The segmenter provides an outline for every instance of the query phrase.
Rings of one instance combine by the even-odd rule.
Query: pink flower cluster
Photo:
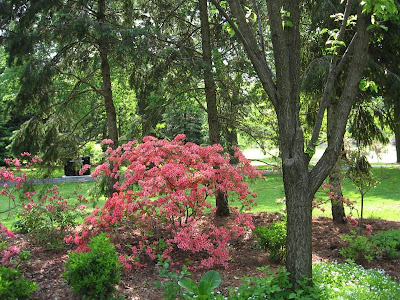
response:
[[[11,231],[5,226],[0,222],[0,224],[1,232],[2,232],[8,236],[8,237],[13,238],[15,237],[14,233]]]
[[[152,243],[146,236],[146,232],[159,232],[170,237],[167,241],[168,246],[161,254],[166,258],[175,248],[195,253],[199,252],[207,256],[201,262],[201,267],[210,268],[216,264],[226,266],[229,256],[228,244],[232,237],[236,238],[244,234],[246,230],[254,228],[251,217],[232,207],[231,210],[235,217],[234,224],[229,230],[223,227],[203,226],[202,217],[210,213],[212,206],[206,199],[215,195],[217,190],[229,195],[236,194],[237,205],[247,210],[253,205],[256,194],[249,190],[246,178],[261,177],[261,172],[255,170],[239,150],[235,148],[235,156],[240,160],[236,166],[231,165],[229,155],[223,152],[223,148],[219,145],[206,146],[204,147],[185,141],[185,136],[181,134],[171,141],[158,139],[154,137],[145,137],[140,145],[137,141],[131,141],[115,149],[107,148],[108,159],[94,170],[93,176],[105,175],[115,179],[114,187],[116,191],[106,202],[102,208],[95,209],[91,215],[85,219],[84,229],[90,231],[90,235],[94,235],[101,231],[118,227],[123,220],[131,220],[142,233],[142,241],[137,245],[133,245],[132,258],[119,258],[125,265],[135,261],[137,266],[141,266],[138,259],[142,253],[154,261],[156,254]],[[77,244],[81,251],[86,245],[87,240],[82,238]]]
[[[10,246],[7,250],[3,250],[1,253],[2,257],[2,261],[1,259],[2,264],[8,266],[12,265],[12,258],[18,254],[20,253],[20,249],[18,247],[14,246]]]

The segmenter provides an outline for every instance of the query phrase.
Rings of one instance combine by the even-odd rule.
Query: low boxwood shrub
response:
[[[22,276],[19,270],[3,266],[0,266],[0,299],[15,300],[23,299],[27,299],[31,298],[33,292],[37,291],[37,284],[29,281]]]
[[[376,256],[381,252],[379,248],[366,236],[358,235],[354,232],[348,235],[346,234],[342,235],[341,239],[347,243],[348,245],[339,251],[342,256],[346,259],[350,259],[358,263],[363,263],[366,261],[371,262],[374,258]]]
[[[386,257],[390,259],[395,259],[400,257],[400,230],[398,229],[391,229],[393,230],[384,231],[380,231],[375,234],[371,236],[371,240],[376,246],[382,250],[382,254]]]
[[[64,277],[72,288],[74,292],[84,297],[84,299],[109,299],[114,290],[115,285],[119,283],[121,266],[118,259],[118,255],[113,244],[109,240],[104,233],[94,237],[93,237],[88,245],[90,252],[78,253],[71,253],[68,260],[65,265],[66,269],[64,273]]]
[[[284,261],[286,254],[286,220],[278,221],[273,223],[268,226],[257,226],[254,232],[255,236],[259,239],[258,243],[265,251],[269,251],[270,255],[270,259],[276,261]]]
[[[381,270],[372,269],[368,270],[350,261],[344,264],[334,263],[321,263],[313,265],[313,282],[315,287],[317,287],[322,294],[320,299],[335,300],[340,300],[344,299],[349,300],[396,300],[400,299],[400,284],[392,279]]]

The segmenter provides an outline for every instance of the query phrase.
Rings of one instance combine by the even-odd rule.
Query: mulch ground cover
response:
[[[31,259],[21,266],[22,272],[27,279],[38,282],[39,288],[32,298],[42,300],[81,299],[73,294],[71,289],[62,277],[64,265],[68,258],[68,250],[56,252],[44,250],[41,246],[31,242],[26,234],[17,234],[12,244],[17,244],[23,249],[31,251]],[[222,276],[222,283],[219,289],[223,294],[227,294],[229,286],[240,286],[242,276],[262,276],[262,272],[257,270],[257,267],[269,265],[272,270],[276,270],[280,265],[269,260],[268,255],[258,246],[253,236],[249,234],[240,240],[233,241],[230,246],[231,262],[227,268],[215,268]],[[351,228],[349,224],[335,225],[330,218],[319,217],[313,219],[313,262],[343,262],[344,260],[338,252],[345,244],[340,238],[342,234],[349,233]],[[128,299],[156,299],[162,299],[162,292],[154,288],[154,282],[158,280],[159,267],[153,262],[149,261],[144,269],[134,270],[127,273],[123,273],[121,281],[117,288],[119,294],[123,295]],[[382,269],[395,279],[400,281],[400,259],[393,260],[377,259],[363,267]],[[400,229],[400,222],[377,219],[365,220],[365,224],[371,224],[374,231],[394,229]],[[267,225],[278,218],[273,214],[265,213],[253,213],[253,220],[256,225]],[[197,259],[192,255],[176,251],[176,259],[182,263]],[[192,271],[191,278],[198,280],[205,271]],[[210,219],[205,221],[216,223],[231,222],[230,217],[220,220]],[[180,272],[180,266],[171,270]]]

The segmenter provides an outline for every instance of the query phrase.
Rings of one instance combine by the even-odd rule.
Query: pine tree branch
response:
[[[75,124],[72,130],[67,136],[68,139],[72,134],[73,134],[80,124],[81,123],[93,112],[97,109],[102,106],[104,106],[104,103],[102,103],[95,106],[91,109],[76,123]]]
[[[72,77],[78,80],[78,82],[85,84],[90,87],[93,91],[102,96],[104,96],[104,90],[100,90],[95,86],[93,84],[86,80],[86,78],[82,78],[72,73],[66,72],[64,72],[59,69],[58,68],[59,74],[61,74],[67,76]]]

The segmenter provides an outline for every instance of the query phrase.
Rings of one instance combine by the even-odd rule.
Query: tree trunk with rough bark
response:
[[[395,103],[395,107],[394,111],[395,113],[394,120],[395,124],[394,131],[395,137],[396,155],[396,162],[399,163],[400,163],[400,100]]]
[[[332,187],[332,192],[338,197],[335,199],[331,199],[331,206],[333,222],[336,224],[342,224],[346,223],[346,217],[344,209],[343,202],[340,200],[343,196],[341,185],[340,172],[341,172],[340,168],[337,164],[333,167],[329,177],[329,183]],[[334,129],[334,123],[338,116],[334,115],[338,111],[337,106],[337,102],[332,99],[330,103],[327,108],[327,128],[328,144],[333,143],[332,138],[332,132]]]
[[[207,105],[207,110],[209,130],[209,139],[211,144],[220,144],[220,132],[217,107],[215,84],[212,71],[212,60],[211,51],[212,49],[210,35],[210,29],[208,15],[207,0],[199,0],[200,14],[202,46],[204,67],[203,76],[204,74],[205,93]],[[216,191],[216,205],[217,209],[216,214],[218,216],[229,216],[229,209],[227,196],[221,191]]]
[[[338,197],[335,199],[331,199],[331,206],[333,222],[336,224],[345,224],[346,222],[346,217],[344,209],[343,202],[339,200],[343,197],[343,195],[341,185],[340,176],[338,173],[337,167],[334,167],[331,172],[329,176],[329,184],[332,185],[332,192]]]
[[[99,37],[97,41],[99,52],[101,60],[101,71],[103,84],[102,85],[102,91],[106,113],[108,137],[113,141],[112,148],[115,149],[118,147],[119,142],[117,122],[116,112],[113,100],[111,80],[111,74],[108,56],[108,47],[109,47],[107,39],[104,36],[102,32],[104,30],[105,14],[106,7],[105,0],[99,0],[98,3],[97,20],[100,28]],[[106,193],[110,198],[115,191],[114,185],[117,181],[114,177],[109,179],[105,179]],[[109,166],[112,168],[112,165]]]
[[[111,81],[110,68],[108,56],[108,43],[106,38],[102,37],[102,30],[104,30],[105,14],[105,0],[99,0],[98,3],[97,21],[98,21],[100,30],[99,34],[100,36],[97,42],[99,49],[100,56],[101,60],[101,67],[102,79],[103,83],[102,90],[106,112],[107,122],[108,136],[115,143],[111,146],[115,149],[118,145],[118,132],[117,123],[116,112],[113,100]]]

